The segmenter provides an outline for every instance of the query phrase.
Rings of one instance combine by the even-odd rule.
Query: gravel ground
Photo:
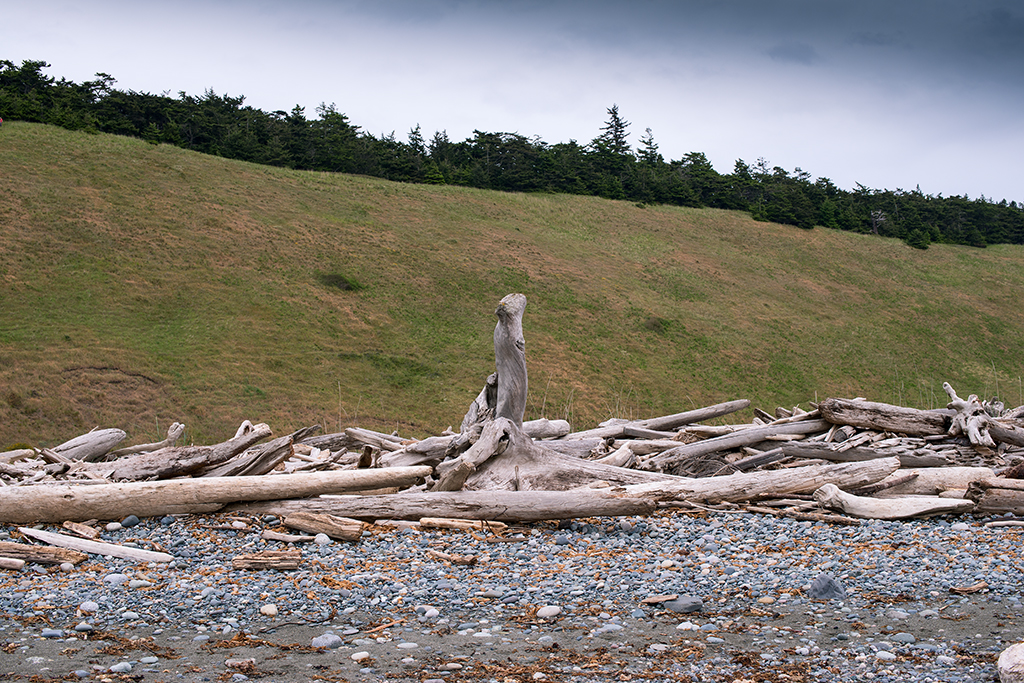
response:
[[[1024,566],[1020,527],[985,528],[985,519],[966,517],[898,523],[873,521],[857,526],[829,525],[741,513],[664,512],[647,518],[604,518],[517,527],[504,533],[516,542],[490,543],[483,535],[462,531],[372,527],[358,544],[326,539],[301,544],[302,564],[294,571],[233,570],[230,560],[237,555],[287,547],[259,536],[278,520],[217,514],[112,523],[100,540],[171,553],[173,563],[144,565],[96,555],[75,567],[28,566],[22,571],[0,571],[0,680],[268,681],[630,681],[994,681],[998,653],[1022,637],[1021,577]],[[429,550],[474,558],[473,564],[459,565],[430,556]],[[15,527],[0,527],[0,539],[19,540]]]

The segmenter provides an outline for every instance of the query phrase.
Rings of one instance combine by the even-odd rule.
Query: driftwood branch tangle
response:
[[[230,459],[271,434],[270,428],[264,424],[258,424],[227,441],[211,446],[194,446],[170,447],[151,452],[128,456],[109,463],[94,463],[88,466],[88,470],[119,480],[165,479],[173,477],[190,475],[204,468],[217,465]]]

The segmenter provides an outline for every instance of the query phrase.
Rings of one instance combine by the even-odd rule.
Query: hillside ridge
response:
[[[558,194],[520,194],[446,186],[404,184],[358,176],[281,169],[234,161],[119,136],[86,134],[38,124],[7,122],[0,131],[0,277],[0,449],[16,444],[53,445],[95,426],[121,426],[135,442],[159,439],[173,420],[187,424],[186,438],[202,444],[230,436],[243,418],[268,423],[278,433],[315,423],[330,432],[352,424],[421,437],[457,424],[493,366],[493,309],[502,296],[517,290],[529,299],[524,320],[531,389],[526,417],[566,418],[584,428],[611,417],[648,417],[741,397],[766,410],[836,396],[856,396],[924,408],[944,405],[943,380],[968,393],[1003,393],[1008,404],[1021,404],[1023,247],[999,244],[982,250],[939,243],[922,252],[897,241],[832,230],[807,231],[755,220],[738,211],[660,206]]]

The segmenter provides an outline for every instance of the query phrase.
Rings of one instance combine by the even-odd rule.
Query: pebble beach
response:
[[[1024,638],[1022,527],[985,525],[1002,519],[961,516],[904,522],[865,521],[852,527],[740,512],[668,510],[643,518],[596,518],[510,527],[497,542],[488,533],[420,528],[416,525],[369,526],[357,543],[323,537],[290,545],[261,538],[265,530],[285,531],[276,517],[224,513],[98,523],[103,542],[169,553],[173,561],[143,564],[97,554],[76,565],[28,565],[20,571],[0,571],[0,680],[267,681],[711,681],[993,681],[999,652]],[[296,570],[233,569],[231,560],[240,554],[300,548],[302,560]],[[0,527],[0,540],[22,540],[15,526]]]

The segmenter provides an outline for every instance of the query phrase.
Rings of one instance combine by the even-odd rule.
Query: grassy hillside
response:
[[[529,417],[567,418],[582,429],[610,417],[646,417],[743,397],[768,410],[837,394],[921,407],[945,405],[941,382],[950,381],[960,393],[1001,394],[1008,404],[1022,404],[1024,249],[1004,245],[983,250],[939,245],[922,252],[895,241],[818,229],[810,232],[755,221],[735,212],[635,205],[586,197],[506,194],[453,187],[402,185],[369,178],[290,171],[256,166],[114,136],[92,136],[39,125],[7,123],[0,132],[0,448],[19,443],[52,445],[95,426],[121,426],[135,443],[161,437],[171,420],[186,422],[188,439],[204,444],[230,436],[241,419],[268,422],[278,434],[317,422],[330,432],[352,424],[422,437],[457,424],[493,366],[493,310],[503,295],[520,290],[530,300],[524,321],[530,377]]]

